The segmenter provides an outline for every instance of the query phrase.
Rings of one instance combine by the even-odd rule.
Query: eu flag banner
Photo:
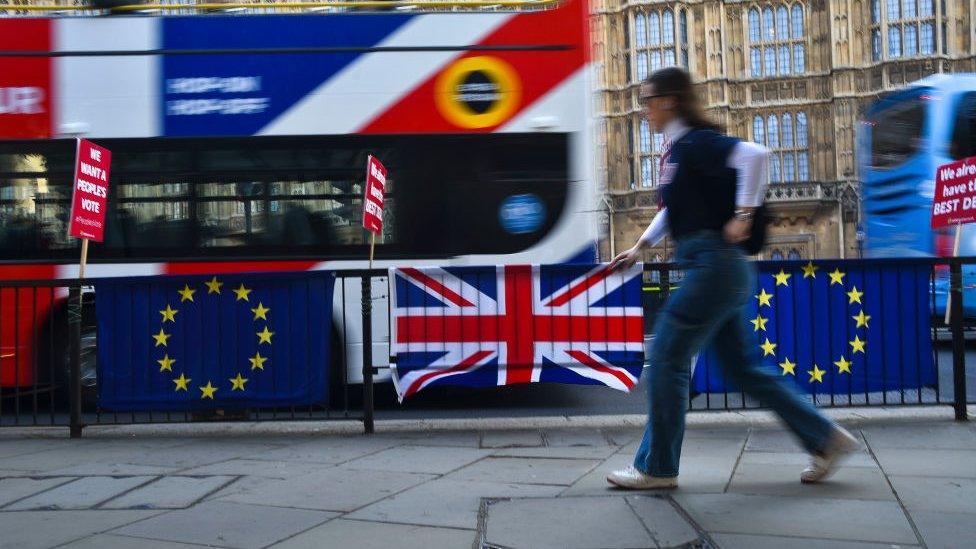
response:
[[[298,273],[231,274],[212,276],[170,276],[104,279],[95,282],[98,346],[99,406],[104,409],[122,411],[164,411],[325,403],[329,360],[334,273],[313,271]]]
[[[930,265],[909,265],[859,264],[839,261],[821,263],[760,265],[757,287],[746,310],[747,329],[754,334],[756,349],[765,367],[796,382],[804,392],[817,394],[860,394],[922,387],[936,384],[930,333],[931,307],[929,301]],[[725,384],[714,352],[707,348],[698,358],[693,379],[693,389],[701,393],[737,390]]]
[[[477,387],[542,382],[604,385],[627,391],[636,384],[643,366],[643,314],[640,295],[642,266],[638,264],[626,271],[610,272],[606,265],[569,265],[547,266],[517,265],[491,267],[391,268],[394,353],[393,381],[401,400],[432,384]]]

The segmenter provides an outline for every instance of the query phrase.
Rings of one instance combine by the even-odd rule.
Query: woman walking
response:
[[[608,482],[624,489],[676,488],[688,400],[691,357],[709,342],[713,344],[726,378],[774,410],[795,434],[812,457],[810,465],[801,473],[801,482],[818,482],[833,473],[842,457],[860,446],[855,437],[826,418],[797,394],[782,378],[762,370],[742,314],[755,284],[756,272],[740,245],[750,237],[755,209],[762,203],[766,185],[769,153],[764,147],[721,134],[717,126],[707,121],[701,112],[688,72],[674,66],[655,72],[640,86],[640,98],[651,126],[665,134],[665,149],[661,158],[660,181],[661,208],[635,246],[617,255],[610,265],[625,268],[637,261],[643,248],[655,245],[668,232],[677,242],[675,258],[685,273],[681,287],[674,292],[657,318],[651,352],[648,383],[649,417],[633,466],[608,474]]]

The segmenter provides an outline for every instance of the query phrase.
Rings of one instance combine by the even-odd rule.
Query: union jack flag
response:
[[[582,265],[415,268],[394,268],[390,270],[393,310],[393,379],[400,401],[431,385],[458,385],[476,387],[542,382],[606,385],[627,392],[637,383],[643,366],[643,314],[640,295],[642,266],[638,264],[626,271],[610,272],[606,265]]]

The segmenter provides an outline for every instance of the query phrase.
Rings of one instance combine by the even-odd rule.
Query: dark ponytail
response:
[[[695,129],[708,129],[724,133],[724,128],[706,117],[701,107],[699,99],[692,86],[690,74],[682,68],[676,67],[668,67],[654,72],[644,82],[651,86],[655,95],[667,95],[676,98],[676,113],[686,124]]]

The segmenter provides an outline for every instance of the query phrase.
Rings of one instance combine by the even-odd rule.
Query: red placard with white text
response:
[[[976,221],[976,157],[971,157],[940,166],[937,170],[931,222],[931,228],[943,228],[953,225],[967,224]]]
[[[100,242],[103,240],[111,155],[109,150],[83,139],[78,139],[72,205],[70,217],[69,236],[93,240]]]
[[[367,160],[366,179],[363,207],[363,227],[377,235],[382,233],[384,196],[387,172],[386,168],[376,157],[369,155]]]

